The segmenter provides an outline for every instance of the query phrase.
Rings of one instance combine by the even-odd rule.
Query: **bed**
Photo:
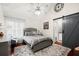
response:
[[[52,39],[49,37],[44,36],[43,34],[39,32],[36,28],[28,28],[24,30],[24,37],[25,35],[24,40],[26,44],[27,45],[20,46],[15,48],[14,50],[14,54],[12,55],[17,56],[67,56],[69,52],[71,49],[60,45],[54,44],[53,43]]]

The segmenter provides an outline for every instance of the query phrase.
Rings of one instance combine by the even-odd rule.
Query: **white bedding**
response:
[[[39,41],[44,40],[41,38],[48,38],[44,36],[35,35],[37,36],[26,36],[25,35],[24,40],[32,46],[35,42],[35,41]]]
[[[71,49],[70,49],[66,47],[61,46],[56,44],[53,45],[39,51],[35,53],[33,53],[29,46],[26,45],[17,47],[14,49],[14,54],[12,55],[17,56],[67,56],[67,55]]]

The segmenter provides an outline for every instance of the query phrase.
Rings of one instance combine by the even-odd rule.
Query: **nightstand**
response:
[[[10,45],[9,41],[2,41],[4,42],[0,42],[0,56],[10,56],[11,52]]]
[[[19,39],[18,41],[17,39],[16,46],[20,46],[24,44],[21,43],[23,43],[23,39]]]
[[[74,52],[75,56],[79,56],[79,47],[76,47],[74,50]]]
[[[16,47],[16,41],[15,40],[11,40],[11,55],[14,51],[14,47]]]
[[[62,45],[62,40],[57,40],[55,43],[55,44]]]

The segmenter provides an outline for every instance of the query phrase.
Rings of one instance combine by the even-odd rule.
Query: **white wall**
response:
[[[6,36],[6,31],[5,31],[5,21],[4,21],[4,17],[3,17],[3,10],[2,10],[2,6],[0,5],[0,24],[2,25],[0,26],[0,32],[3,32],[4,34],[3,38],[2,38],[2,40],[0,40],[0,41],[4,41]],[[1,38],[0,39],[1,39]]]
[[[65,3],[64,6],[63,10],[61,10],[60,12],[56,12],[54,11],[54,8],[52,8],[51,12],[47,15],[47,17],[45,18],[46,20],[41,20],[41,23],[40,24],[41,26],[40,28],[43,30],[43,32],[46,36],[50,36],[51,38],[53,38],[53,27],[54,25],[53,25],[53,19],[61,17],[66,15],[72,14],[77,12],[79,12],[79,3],[77,4],[77,3]],[[44,30],[41,28],[44,22],[48,21],[49,22],[49,30]],[[42,24],[41,23],[42,23]]]
[[[34,17],[30,18],[26,18],[25,21],[25,28],[37,28],[39,30],[41,31],[39,32],[43,32],[43,24],[42,23],[45,19],[38,16],[35,17],[33,18]]]
[[[3,26],[0,26],[0,31],[3,31],[4,19],[3,15],[2,6],[0,4],[0,24]]]
[[[53,19],[63,16],[71,14],[78,12],[79,12],[79,4],[75,3],[69,4],[71,3],[67,3],[67,5],[65,2],[63,10],[59,12],[55,12],[54,9],[54,7],[52,7],[52,11],[51,9],[49,13],[48,11],[48,14],[44,17],[45,16],[41,17],[36,16],[36,18],[34,17],[30,17],[28,19],[26,14],[25,24],[25,28],[31,27],[38,28],[38,30],[40,30],[45,36],[49,36],[49,37],[53,38]],[[49,22],[49,29],[48,30],[44,30],[43,27],[43,23],[45,22]]]
[[[5,17],[5,22],[6,26],[5,24],[6,28],[6,38],[7,40],[11,40],[13,38],[18,38],[18,39],[23,37],[23,33],[25,21],[20,19],[8,17]]]
[[[23,30],[21,31],[21,30],[17,31],[17,34],[16,31],[14,31],[13,29],[17,30],[18,27],[20,29],[20,27],[23,29],[25,28],[30,28],[31,27],[31,28],[36,28],[41,31],[40,32],[42,32],[42,29],[41,28],[43,27],[40,24],[41,22],[39,18],[34,18],[34,19],[33,18],[30,18],[28,19],[27,17],[26,19],[17,19],[16,17],[7,17],[7,16],[5,17],[5,23],[6,23],[6,37],[7,37],[7,40],[11,40],[11,37],[14,37],[14,38],[20,38],[23,37],[22,35],[23,35]],[[24,24],[24,26],[23,27],[19,26],[19,25],[23,25]],[[19,23],[19,25],[18,26],[14,24],[16,24]],[[18,31],[21,31],[21,32]],[[13,24],[12,24],[13,23]],[[16,27],[17,27],[17,28]],[[15,32],[15,33],[14,33]]]

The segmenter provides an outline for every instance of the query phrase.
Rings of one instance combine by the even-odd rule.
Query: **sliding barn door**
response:
[[[63,46],[69,47],[70,48],[74,48],[78,46],[79,46],[79,13],[75,13],[77,14],[70,15],[63,17],[63,36],[62,34],[63,42]]]

